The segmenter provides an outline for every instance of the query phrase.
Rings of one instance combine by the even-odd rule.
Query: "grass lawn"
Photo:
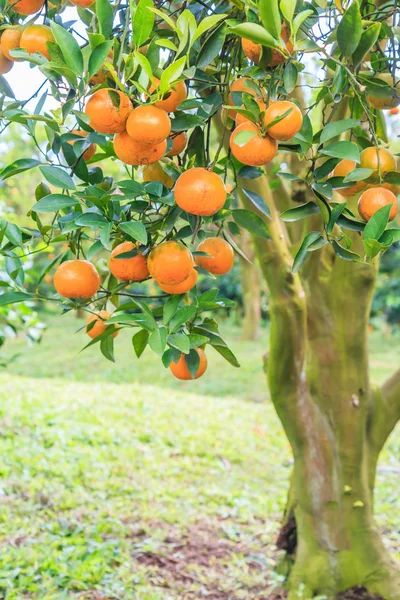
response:
[[[84,334],[72,335],[80,322],[69,316],[51,320],[42,344],[28,349],[19,341],[8,344],[7,353],[22,353],[8,371],[0,374],[0,475],[0,599],[65,600],[71,598],[85,600],[200,600],[262,600],[280,585],[279,577],[273,572],[278,557],[273,544],[284,504],[291,463],[290,449],[267,395],[260,355],[267,350],[266,333],[258,344],[240,342],[238,329],[222,328],[244,368],[235,370],[210,349],[210,368],[205,378],[189,384],[177,383],[147,350],[139,363],[135,358],[127,331],[117,338],[117,365],[107,362],[96,348],[77,354],[86,341]],[[381,458],[376,507],[378,522],[394,554],[399,554],[399,501],[400,435],[392,437]],[[393,342],[372,334],[373,373],[381,379],[394,368],[400,357],[393,352]]]

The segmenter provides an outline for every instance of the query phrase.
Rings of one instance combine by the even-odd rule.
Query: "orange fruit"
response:
[[[389,110],[389,114],[392,115],[396,115],[400,113],[400,108],[398,107],[394,107]]]
[[[196,348],[196,352],[197,352],[200,358],[200,363],[195,377],[192,377],[186,363],[185,354],[182,354],[177,363],[171,361],[170,368],[173,375],[178,379],[183,380],[187,380],[198,379],[203,375],[207,368],[207,358],[204,352],[201,348]]]
[[[264,124],[266,127],[279,116],[281,116],[290,110],[289,114],[280,121],[268,129],[268,135],[273,138],[279,141],[287,141],[297,134],[301,128],[303,120],[302,112],[298,106],[292,102],[288,101],[277,101],[271,103],[266,110],[264,118]]]
[[[155,106],[162,109],[166,112],[175,112],[180,104],[187,98],[187,89],[186,85],[182,80],[180,82],[173,84],[170,90],[166,93],[166,97],[162,100],[155,102]],[[149,90],[152,94],[160,83],[159,79],[154,78],[155,85],[151,85]]]
[[[195,260],[197,265],[207,270],[215,275],[219,275],[227,273],[232,267],[234,263],[234,252],[231,245],[226,241],[218,236],[213,238],[207,238],[198,245],[197,251],[206,253],[210,255],[209,257],[195,255]]]
[[[374,171],[371,176],[375,181],[379,181],[378,167],[382,178],[387,172],[396,170],[396,162],[394,156],[385,148],[368,147],[363,150],[360,155],[360,168],[366,168],[373,169]],[[378,155],[379,157],[379,166],[378,163]]]
[[[12,5],[12,10],[22,15],[31,15],[36,13],[42,8],[44,4],[44,0],[20,0]]]
[[[140,165],[148,165],[156,162],[164,156],[167,145],[166,139],[157,145],[143,145],[134,141],[128,134],[126,131],[115,135],[113,144],[115,153],[120,160],[126,164],[135,166]]]
[[[232,132],[230,139],[230,146],[233,156],[239,161],[248,166],[261,166],[271,161],[275,156],[277,152],[278,146],[277,142],[268,135],[263,136],[255,123],[247,122],[249,123],[243,123]],[[239,145],[236,141],[236,136],[242,132],[253,132],[256,134],[243,145]]]
[[[85,161],[89,161],[95,154],[96,153],[97,145],[93,143],[90,143],[89,147],[83,152],[83,158]],[[87,132],[83,130],[72,130],[70,133],[74,134],[83,138],[85,138],[88,136],[88,132]],[[72,140],[68,142],[68,143],[72,145],[79,140]]]
[[[261,45],[245,38],[242,38],[241,43],[243,51],[247,58],[253,63],[258,64],[260,59],[261,53]]]
[[[381,187],[366,189],[360,197],[358,203],[358,210],[360,215],[365,221],[369,221],[369,220],[375,212],[386,205],[393,204],[389,216],[389,220],[393,220],[396,216],[398,212],[398,202],[396,196],[388,189]]]
[[[236,126],[238,126],[242,124],[243,123],[248,123],[252,122],[246,117],[238,112],[237,111],[235,122]],[[256,100],[258,105],[260,109],[260,113],[262,113],[266,111],[266,104],[261,99],[257,99],[259,100]]]
[[[165,284],[158,282],[157,283],[161,290],[171,295],[182,294],[186,293],[195,287],[198,278],[198,274],[197,269],[193,268],[190,273],[188,277],[182,282],[178,284],[172,285]]]
[[[184,149],[186,145],[187,141],[187,133],[183,132],[172,138],[172,140],[173,144],[171,149],[167,154],[168,157],[172,157],[180,154]]]
[[[0,48],[4,55],[8,60],[13,62],[22,60],[12,57],[9,53],[9,51],[20,47],[20,41],[23,30],[22,28],[10,28],[3,31],[0,40]]]
[[[94,0],[70,0],[71,4],[72,4],[78,7],[84,8],[88,8],[96,1]]]
[[[171,121],[167,113],[163,110],[153,105],[142,105],[134,109],[130,114],[126,123],[126,131],[133,140],[139,144],[144,145],[154,145],[159,144],[169,136],[171,129]]]
[[[332,176],[337,177],[345,177],[349,173],[354,170],[357,166],[356,161],[345,159],[340,161],[333,171]],[[351,187],[335,190],[343,197],[350,197],[363,190],[366,186],[364,181],[355,182]]]
[[[40,53],[48,59],[50,58],[47,46],[47,42],[54,42],[54,37],[49,27],[42,25],[32,25],[23,30],[20,40],[20,46],[30,54]]]
[[[117,258],[118,255],[132,251],[138,244],[135,244],[129,241],[125,241],[114,248],[111,253],[109,265],[111,273],[120,281],[142,281],[148,278],[149,272],[146,258],[139,252],[134,256],[126,258]]]
[[[96,269],[92,263],[86,260],[75,259],[63,262],[57,269],[54,278],[54,285],[58,293],[62,296],[72,299],[86,299],[92,297],[98,290],[100,286],[100,278]]]
[[[7,73],[11,70],[13,66],[13,62],[7,59],[4,54],[1,48],[0,49],[0,75],[6,74]]]
[[[96,132],[107,134],[125,132],[126,121],[132,109],[132,105],[127,95],[118,90],[108,88],[104,88],[95,92],[89,99],[86,105],[85,111],[90,120],[90,125]],[[118,107],[115,107],[109,93],[118,94],[120,102]]]
[[[89,80],[89,85],[92,86],[98,85],[104,83],[107,79],[109,72],[103,65]],[[112,62],[114,54],[112,49],[111,49],[108,54],[108,59],[110,59],[106,62]]]
[[[174,181],[163,168],[159,162],[157,162],[147,166],[143,169],[143,182],[159,181],[163,183],[169,190],[174,186]]]
[[[247,78],[239,78],[231,83],[230,88],[230,92],[228,95],[228,104],[231,106],[236,105],[232,96],[232,92],[245,92],[249,94],[254,97],[257,97],[256,91],[249,87],[248,86],[251,80]],[[234,109],[229,109],[228,114],[230,117],[234,119],[237,113]]]
[[[158,282],[162,284],[175,285],[179,284],[187,278],[193,268],[193,258],[191,253],[182,243],[171,240],[171,241],[164,242],[154,248],[150,254],[148,260],[148,268],[152,277]]]
[[[106,310],[100,310],[99,312],[90,315],[85,323],[88,325],[94,321],[95,322],[94,326],[89,329],[91,330],[86,329],[87,334],[93,339],[103,334],[110,325],[106,325],[105,322],[111,317],[111,313]],[[119,334],[119,330],[117,328],[112,334],[114,338]]]
[[[187,170],[179,177],[175,185],[174,193],[175,201],[180,208],[188,213],[200,216],[210,216],[218,212],[224,206],[226,199],[226,192],[224,184],[220,176],[213,172],[201,167],[196,167]]]
[[[286,24],[282,24],[281,37],[285,44],[287,50],[290,55],[293,53],[293,45],[290,41],[290,32]],[[272,54],[270,62],[268,63],[270,67],[274,67],[281,64],[287,60],[280,52],[276,50],[272,50]]]

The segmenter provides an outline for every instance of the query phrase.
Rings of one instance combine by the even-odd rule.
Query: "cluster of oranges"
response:
[[[157,162],[166,154],[167,146],[167,140],[171,133],[171,121],[168,113],[175,112],[179,105],[187,98],[187,90],[184,82],[178,82],[169,90],[166,98],[157,101],[153,104],[145,104],[134,108],[128,96],[122,92],[109,88],[103,88],[94,92],[89,99],[85,109],[90,121],[90,125],[95,131],[105,134],[114,134],[114,148],[116,156],[124,163],[132,166],[145,165],[150,165]],[[167,156],[175,156],[183,150],[186,144],[186,134],[182,133],[172,138],[172,146]],[[149,91],[153,93],[160,83],[156,78]]]
[[[260,110],[259,123],[254,123],[233,109],[229,110],[229,116],[235,119],[236,127],[231,135],[230,146],[233,156],[243,164],[256,167],[269,163],[276,156],[279,141],[288,141],[300,131],[303,122],[303,118],[300,108],[293,102],[284,100],[272,102],[267,107],[262,98],[258,96],[255,90],[250,87],[249,82],[246,78],[239,78],[232,83],[228,99],[229,103],[233,104],[232,92],[245,92],[253,96]],[[242,144],[241,137],[246,138]]]
[[[393,155],[385,148],[367,147],[361,153],[359,167],[372,170],[368,183],[364,181],[357,181],[352,186],[344,188],[338,190],[338,193],[344,197],[350,197],[362,192],[358,202],[358,208],[360,216],[367,222],[375,212],[384,206],[388,205],[392,205],[389,218],[391,220],[395,218],[398,212],[397,186],[387,183],[380,183],[380,179],[387,173],[396,170],[396,161]],[[335,177],[344,177],[354,170],[357,166],[355,161],[346,159],[340,162],[335,168],[332,174]]]
[[[234,262],[234,253],[232,248],[222,237],[207,238],[198,245],[195,257],[183,243],[172,240],[166,241],[153,248],[147,258],[134,243],[129,241],[122,242],[113,249],[110,256],[109,269],[113,276],[121,282],[141,282],[151,277],[155,280],[162,291],[172,295],[183,294],[193,289],[197,282],[198,276],[197,266],[207,270],[214,275],[226,274],[232,267]],[[54,286],[61,296],[71,299],[89,299],[97,293],[101,284],[99,273],[93,264],[86,260],[75,259],[63,262],[57,269],[54,278]],[[103,334],[108,326],[106,322],[111,316],[108,311],[102,310],[90,315],[87,321],[87,333],[93,339]],[[175,376],[181,379],[192,379],[183,354],[178,363],[171,363],[171,370]],[[200,359],[199,368],[194,378],[200,377],[206,369],[207,361],[204,353],[201,349],[197,349]],[[118,335],[118,330],[114,330],[113,336]]]
[[[17,26],[8,28],[3,32],[0,38],[0,75],[4,74],[10,71],[14,63],[20,60],[11,55],[10,51],[20,48],[24,50],[29,54],[40,53],[49,59],[49,54],[47,42],[54,42],[54,37],[50,28],[44,25],[33,24],[26,27],[21,27]]]

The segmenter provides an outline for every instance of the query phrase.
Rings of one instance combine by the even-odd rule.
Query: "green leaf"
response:
[[[5,77],[1,76],[0,77],[0,92],[5,96],[11,98],[15,98],[14,92],[8,83]]]
[[[102,215],[98,213],[94,212],[89,212],[87,211],[75,219],[75,223],[80,226],[85,226],[97,228],[102,226],[107,223],[107,219]],[[111,226],[111,222],[109,225]]]
[[[259,211],[269,218],[271,218],[270,210],[269,207],[264,200],[260,195],[250,190],[242,188],[242,191],[245,195]]]
[[[162,357],[166,345],[167,335],[167,331],[165,327],[161,326],[153,331],[150,335],[148,340],[150,348],[157,354]]]
[[[84,68],[84,63],[81,50],[74,36],[60,25],[53,21],[50,22],[53,35],[62,52],[66,65],[77,75],[81,75]]]
[[[163,309],[163,321],[166,326],[178,310],[179,304],[182,298],[182,295],[171,295],[165,303]]]
[[[342,202],[333,208],[331,214],[330,220],[328,224],[327,231],[327,233],[331,233],[340,216],[347,205],[347,202]]]
[[[316,197],[316,201],[321,213],[321,215],[325,223],[328,224],[330,219],[331,213],[331,209],[329,203],[324,195],[319,191],[322,185],[317,184],[313,184],[312,187],[313,192]]]
[[[385,230],[389,220],[389,217],[392,206],[392,204],[384,206],[376,211],[369,220],[365,227],[364,232],[364,240],[379,240]]]
[[[308,256],[309,252],[312,248],[314,244],[322,238],[324,241],[324,239],[320,232],[310,232],[305,236],[299,249],[294,259],[292,270],[293,274],[297,273],[305,261]]]
[[[233,366],[236,367],[240,367],[240,365],[236,357],[233,353],[227,346],[216,344],[211,344],[216,351],[228,362]]]
[[[147,240],[148,238],[146,229],[142,222],[134,221],[129,221],[127,222],[123,222],[119,224],[119,228],[128,235],[135,240],[145,245],[147,244]]]
[[[112,33],[113,27],[113,18],[114,18],[112,5],[109,0],[96,0],[95,4],[99,27],[99,31],[104,37],[106,39],[110,37]]]
[[[364,57],[375,45],[379,37],[381,29],[381,23],[375,23],[372,25],[362,33],[359,44],[353,54],[352,59],[353,63],[356,67],[360,65]]]
[[[249,141],[257,135],[257,133],[253,131],[241,131],[237,134],[235,134],[235,144],[240,147],[242,147],[246,145]]]
[[[346,183],[349,182],[357,181],[361,181],[366,179],[372,175],[374,171],[373,169],[365,168],[356,168],[345,176],[343,181]]]
[[[25,301],[32,300],[33,298],[31,295],[23,292],[5,292],[4,294],[0,295],[0,306],[17,303]]]
[[[22,247],[23,245],[22,238],[22,234],[20,229],[17,225],[12,223],[8,223],[5,230],[5,234],[9,241],[16,246]]]
[[[170,319],[169,326],[170,331],[172,332],[179,328],[183,324],[193,319],[197,312],[197,308],[194,306],[186,306],[177,310],[173,317]]]
[[[286,20],[290,23],[292,22],[297,3],[297,0],[280,0],[280,8],[283,15]]]
[[[172,84],[178,80],[182,73],[185,67],[186,60],[186,56],[184,56],[179,59],[168,66],[162,73],[159,86],[160,92],[164,93],[169,90]]]
[[[345,229],[349,229],[349,230],[362,232],[365,228],[365,222],[356,219],[350,218],[346,215],[341,214],[337,222],[340,226]]]
[[[143,329],[139,331],[132,337],[132,342],[136,356],[140,359],[140,357],[144,351],[147,345],[149,337],[149,333],[147,330]]]
[[[320,152],[322,154],[336,158],[353,160],[358,163],[360,162],[360,153],[357,145],[352,142],[346,141],[340,141],[329,144],[326,148],[325,146]]]
[[[359,255],[344,248],[340,245],[334,240],[332,243],[335,253],[341,258],[345,260],[357,262],[360,262],[360,257]]]
[[[305,10],[300,13],[295,17],[293,21],[292,32],[293,36],[296,37],[298,31],[305,20],[310,16],[314,14],[315,13],[311,10]]]
[[[154,25],[154,12],[148,9],[153,7],[153,0],[140,0],[138,4],[133,18],[132,27],[133,44],[137,49],[144,44],[144,43],[149,37]]]
[[[258,8],[261,21],[267,31],[277,40],[279,40],[281,36],[281,21],[279,9],[279,5],[278,0],[259,0]]]
[[[201,20],[197,28],[192,40],[193,45],[194,41],[200,37],[207,31],[227,16],[226,14],[217,14],[208,16]]]
[[[359,5],[358,0],[354,0],[344,14],[337,29],[337,40],[341,53],[345,56],[351,56],[356,50],[360,42],[362,33],[362,18]]]
[[[190,334],[189,336],[190,344],[190,348],[193,349],[197,347],[201,346],[207,343],[210,339],[211,338],[198,334]]]
[[[350,119],[344,119],[344,120],[332,122],[329,123],[323,128],[320,139],[320,143],[323,144],[330,140],[355,127],[360,124],[360,120]]]
[[[33,159],[19,159],[8,165],[0,173],[0,180],[5,180],[13,176],[35,167],[41,164],[39,160]]]
[[[62,209],[69,208],[77,204],[79,202],[74,198],[66,195],[58,194],[51,194],[40,199],[31,209],[35,212],[55,212]]]
[[[141,313],[137,313],[133,314],[116,314],[109,318],[107,323],[112,323],[129,324],[131,323],[146,329],[149,331],[153,331],[156,325],[154,319],[147,314]]]
[[[243,209],[237,209],[232,211],[232,215],[236,223],[254,235],[261,238],[270,239],[268,229],[265,223],[262,218],[258,215],[247,210]]]
[[[185,361],[192,378],[195,378],[196,375],[200,364],[200,357],[197,351],[195,350],[191,350],[188,355],[185,356]]]
[[[94,49],[89,58],[88,69],[89,78],[99,71],[108,57],[108,55],[113,45],[113,41],[109,40],[100,44]]]
[[[201,68],[209,65],[220,52],[224,44],[226,36],[227,28],[225,24],[223,24],[215,30],[205,41],[200,49],[197,60],[197,66]]]
[[[64,169],[54,166],[41,166],[40,170],[47,181],[52,185],[63,189],[72,190],[76,189],[75,183],[68,173],[66,173]]]
[[[188,130],[197,126],[204,126],[204,119],[194,114],[190,114],[180,113],[179,115],[174,117],[171,121],[171,128],[173,132],[179,132]]]
[[[284,86],[287,93],[291,93],[294,89],[296,85],[298,76],[298,70],[295,64],[291,61],[287,63],[284,72]]]
[[[400,185],[400,172],[396,171],[390,171],[385,174],[384,178],[384,182],[394,185]]]
[[[281,219],[286,222],[293,222],[307,217],[313,214],[320,212],[318,205],[314,202],[309,202],[299,206],[292,209],[289,209],[283,212],[280,216]]]
[[[168,336],[167,342],[171,346],[179,350],[185,354],[189,354],[190,350],[190,339],[186,334],[182,333],[176,333]]]
[[[103,355],[106,358],[112,362],[115,362],[114,351],[114,338],[112,334],[112,329],[108,334],[107,330],[101,335],[103,336],[100,342],[100,349]]]
[[[268,47],[274,48],[278,45],[276,39],[263,27],[255,23],[243,23],[230,28],[229,27],[229,32],[234,34],[240,37],[248,39],[254,42],[262,45]],[[263,0],[268,2],[270,0]]]

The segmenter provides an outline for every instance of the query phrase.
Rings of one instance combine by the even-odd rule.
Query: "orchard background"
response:
[[[399,12],[397,0],[258,0],[167,2],[0,0],[0,318],[2,355],[0,443],[2,447],[0,594],[5,598],[174,599],[197,598],[400,600],[398,513],[399,441],[394,431],[400,415],[398,244],[400,240],[398,217]]]

